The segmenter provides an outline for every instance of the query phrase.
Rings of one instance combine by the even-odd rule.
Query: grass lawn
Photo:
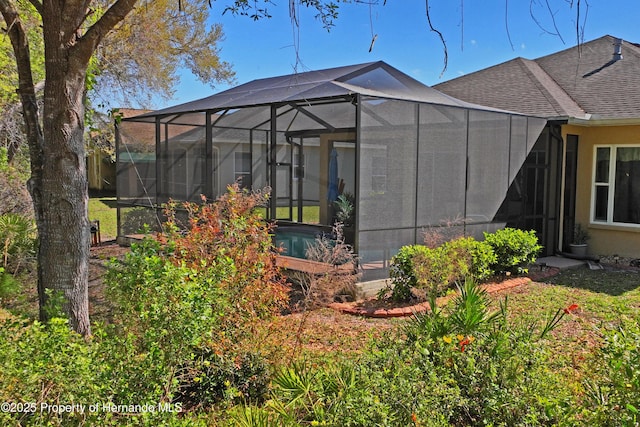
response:
[[[109,195],[95,195],[97,196],[90,197],[88,209],[89,213],[89,218],[91,221],[96,220],[100,220],[100,228],[102,241],[114,239],[117,235],[116,197]]]
[[[318,205],[310,205],[306,206],[303,206],[303,210],[302,215],[303,217],[301,222],[311,224],[318,224],[320,220],[319,218],[320,214],[319,212],[320,210]],[[288,207],[281,207],[276,207],[276,218],[281,219],[288,218],[290,212]],[[260,208],[259,210],[261,217],[265,218],[266,214],[266,208]],[[294,207],[293,212],[293,220],[295,221],[297,218],[297,208]]]
[[[89,196],[89,220],[100,220],[101,237],[103,241],[114,239],[117,235],[116,197],[111,195],[105,195],[97,194]],[[319,223],[319,206],[303,206],[303,223],[315,224]],[[277,207],[277,218],[283,218],[289,215],[289,209],[286,207]],[[266,209],[262,208],[260,213],[264,217],[266,214]],[[294,210],[294,218],[298,211]]]

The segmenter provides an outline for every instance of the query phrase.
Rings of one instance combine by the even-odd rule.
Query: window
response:
[[[235,181],[239,183],[242,188],[248,188],[251,184],[251,152],[235,152],[234,155],[235,159],[234,164],[234,177]]]
[[[597,146],[595,150],[594,169],[593,173],[594,181],[592,207],[592,215],[593,221],[614,224],[640,224],[640,146]]]

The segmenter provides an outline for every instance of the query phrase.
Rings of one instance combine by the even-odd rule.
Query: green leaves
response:
[[[640,327],[636,321],[631,321],[623,321],[616,329],[603,331],[605,340],[598,363],[593,367],[599,378],[598,384],[585,380],[590,406],[589,414],[593,425],[609,425],[636,426],[640,420]]]
[[[460,237],[433,248],[422,245],[413,245],[402,247],[398,253],[391,259],[390,276],[394,282],[391,291],[391,298],[395,301],[408,301],[411,297],[411,289],[415,288],[425,290],[427,294],[442,295],[455,281],[463,281],[468,277],[480,280],[487,279],[493,272],[491,266],[496,262],[496,257],[491,246],[484,242],[477,241],[471,237]]]
[[[491,312],[489,309],[490,301],[485,290],[481,288],[472,280],[468,278],[462,286],[457,284],[459,293],[454,300],[454,308],[450,315],[450,320],[452,327],[452,332],[468,335],[486,330],[496,319],[503,315],[502,311]]]
[[[0,253],[2,257],[1,265],[7,269],[12,266],[12,272],[17,272],[20,267],[28,263],[35,255],[35,247],[37,233],[34,221],[26,216],[13,213],[0,215]]]
[[[492,246],[493,250],[497,257],[496,262],[491,266],[495,272],[527,273],[526,265],[535,262],[537,256],[542,248],[539,244],[534,230],[527,231],[511,228],[506,228],[492,233],[485,233],[485,242]]]

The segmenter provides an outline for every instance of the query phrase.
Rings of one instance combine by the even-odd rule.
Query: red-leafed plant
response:
[[[272,224],[264,221],[255,209],[265,205],[269,197],[267,190],[250,192],[242,189],[236,183],[228,187],[227,192],[212,203],[203,198],[201,204],[187,202],[180,205],[173,203],[168,204],[165,213],[168,219],[165,225],[165,231],[161,237],[173,250],[171,258],[175,264],[183,264],[198,271],[219,271],[219,265],[224,263],[228,266],[216,285],[228,299],[229,304],[221,320],[224,326],[218,339],[236,343],[239,337],[228,334],[229,331],[251,333],[260,319],[279,313],[288,301],[288,289],[285,284],[285,279],[276,263],[277,250],[272,243]],[[179,221],[180,213],[187,215],[186,224]]]

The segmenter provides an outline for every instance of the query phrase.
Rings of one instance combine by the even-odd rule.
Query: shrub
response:
[[[424,245],[428,247],[433,248],[440,246],[445,243],[459,238],[464,237],[464,229],[465,219],[459,216],[442,220],[441,220],[438,226],[430,226],[424,229],[422,233]]]
[[[270,373],[264,357],[256,353],[246,353],[234,356],[218,354],[206,349],[197,355],[193,361],[185,369],[185,373],[181,376],[179,390],[176,399],[186,404],[188,408],[199,407],[206,408],[219,402],[224,401],[231,405],[241,403],[250,403],[259,404],[263,403],[269,390]]]
[[[346,243],[343,230],[344,224],[337,222],[332,229],[332,235],[322,234],[316,237],[313,243],[309,244],[306,250],[306,258],[310,260],[328,264],[333,267],[325,273],[320,275],[303,273],[291,275],[301,288],[303,297],[299,308],[309,309],[324,306],[334,301],[337,294],[341,292],[355,294],[355,286],[360,276],[356,268],[358,257],[354,252],[352,246]]]
[[[426,291],[428,295],[442,295],[454,281],[460,272],[460,266],[463,265],[467,269],[467,263],[466,258],[471,256],[467,252],[461,251],[454,251],[448,246],[443,245],[432,249],[429,248],[414,255],[412,262],[417,283],[417,287]]]
[[[502,304],[500,310],[490,311],[490,302],[486,292],[478,286],[474,279],[467,279],[462,286],[457,284],[459,292],[453,301],[452,305],[447,308],[446,312],[438,307],[433,297],[430,302],[433,308],[426,313],[416,313],[405,326],[403,330],[409,342],[419,341],[420,337],[436,341],[447,335],[451,336],[460,334],[467,335],[476,335],[486,331],[500,320],[503,324],[506,320],[506,306]]]
[[[543,247],[539,245],[534,230],[526,231],[510,228],[506,228],[492,233],[484,233],[485,241],[492,247],[497,259],[491,268],[496,272],[526,273],[528,264],[535,262],[537,255]]]
[[[71,331],[65,319],[53,318],[47,325],[39,322],[25,323],[21,320],[6,322],[0,327],[0,357],[3,367],[0,373],[0,401],[32,406],[19,407],[12,411],[0,411],[0,425],[64,425],[70,425],[93,424],[89,415],[76,413],[58,414],[47,409],[41,410],[41,405],[69,403],[94,403],[109,394],[104,391],[109,386],[98,379],[100,367],[93,364],[92,347],[85,342],[81,336]]]
[[[180,404],[170,404],[173,412],[165,411],[171,401],[169,396],[174,388],[175,369],[162,363],[162,349],[156,347],[148,352],[139,352],[133,335],[121,336],[114,334],[112,329],[94,328],[95,335],[89,342],[70,329],[66,319],[54,318],[45,324],[15,318],[0,325],[0,358],[2,365],[0,372],[0,401],[10,404],[0,414],[0,425],[41,426],[62,426],[89,425],[112,426],[131,425],[140,426],[181,425]],[[147,405],[156,411],[109,409],[106,405]],[[84,405],[83,411],[77,407],[72,411],[58,412],[53,405],[65,405],[69,404]],[[205,425],[194,416],[184,421],[185,426]],[[164,410],[159,410],[159,405],[163,405]],[[92,410],[88,405],[96,405]]]
[[[138,336],[139,351],[148,352],[157,347],[161,348],[171,364],[178,364],[189,355],[193,348],[213,339],[212,334],[219,331],[219,320],[224,314],[230,303],[227,296],[216,287],[217,283],[226,272],[233,268],[230,262],[217,263],[216,270],[204,274],[183,264],[175,265],[167,259],[161,244],[150,237],[140,243],[132,245],[131,251],[125,256],[122,265],[115,261],[106,276],[107,292],[116,305],[115,312],[116,321],[120,323],[123,329],[123,334],[132,333]]]
[[[346,227],[352,226],[354,222],[355,216],[355,198],[351,193],[346,193],[338,196],[337,200],[333,202],[336,211],[335,216],[336,221],[343,224]]]
[[[228,301],[217,318],[221,326],[220,333],[213,340],[220,345],[235,346],[250,334],[260,320],[279,313],[288,301],[288,289],[285,285],[285,279],[276,263],[277,250],[273,245],[271,224],[264,221],[257,212],[257,208],[265,204],[270,196],[266,191],[248,192],[235,184],[228,187],[227,192],[213,203],[208,203],[203,199],[203,204],[185,203],[181,206],[188,212],[188,227],[182,227],[176,220],[177,206],[169,205],[165,213],[168,219],[161,239],[167,247],[172,248],[170,259],[175,265],[185,265],[212,279],[208,286],[217,292],[219,299]]]
[[[487,278],[493,274],[491,267],[496,261],[496,256],[491,246],[485,242],[478,241],[471,237],[461,237],[443,244],[445,255],[449,257],[454,265],[454,281],[463,281],[468,277],[481,281]]]
[[[403,246],[395,256],[391,259],[389,273],[393,283],[391,290],[391,298],[395,301],[408,301],[411,297],[411,289],[417,286],[417,279],[415,274],[414,257],[418,254],[425,253],[430,250],[426,246],[420,245],[412,245],[410,246]]]
[[[400,301],[407,300],[411,295],[411,288],[425,289],[428,294],[434,293],[439,296],[456,281],[464,281],[468,276],[481,281],[492,274],[491,265],[496,261],[496,257],[491,246],[486,243],[477,241],[471,237],[462,237],[444,243],[437,247],[431,248],[419,245],[403,247],[391,261],[390,276],[394,282],[394,288],[392,292],[392,299]]]
[[[276,252],[272,244],[269,225],[257,216],[254,208],[268,196],[264,193],[248,193],[232,185],[227,193],[215,202],[198,205],[187,203],[183,205],[188,217],[188,228],[181,228],[177,220],[177,204],[169,205],[166,212],[168,221],[165,225],[166,232],[157,239],[148,238],[133,246],[122,262],[113,261],[106,278],[110,295],[117,306],[115,313],[121,337],[135,336],[135,353],[151,354],[158,367],[155,384],[165,384],[169,399],[176,391],[180,380],[168,378],[165,373],[183,369],[196,374],[183,376],[182,387],[194,386],[195,378],[208,378],[209,383],[225,378],[223,372],[203,371],[202,354],[224,354],[228,360],[237,360],[251,348],[253,353],[260,351],[250,339],[259,323],[280,312],[287,298],[286,286],[275,262]],[[207,405],[212,397],[211,385],[202,390],[198,388],[188,395],[190,405]],[[247,370],[247,381],[254,377],[256,382],[260,378]],[[199,403],[193,400],[199,396],[205,400]]]
[[[338,222],[333,225],[331,234],[322,233],[315,238],[314,242],[308,245],[305,252],[306,258],[310,260],[329,264],[335,266],[343,265],[351,263],[355,265],[357,261],[357,257],[353,250],[352,246],[346,243],[344,233],[344,224]]]
[[[121,213],[120,228],[119,232],[124,235],[141,233],[146,234],[148,230],[159,231],[161,220],[156,209],[144,207],[133,207],[131,208],[125,208],[121,209]]]

